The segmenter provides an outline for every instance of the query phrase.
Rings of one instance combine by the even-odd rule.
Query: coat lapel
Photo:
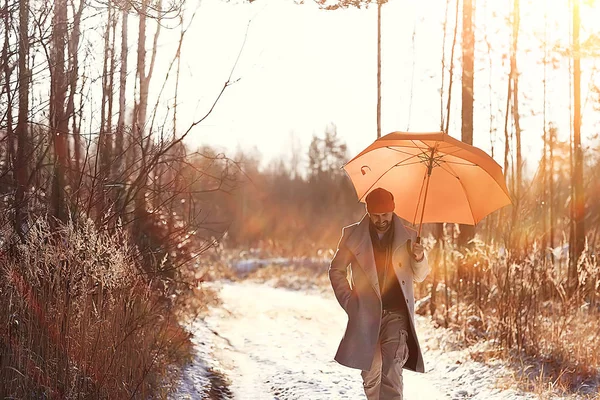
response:
[[[394,226],[394,234],[393,245],[392,249],[393,253],[401,246],[405,245],[405,244],[411,237],[411,236],[407,229],[400,218],[395,214],[393,214]]]
[[[393,268],[400,282],[402,280],[400,272],[402,270],[403,254],[407,254],[403,250],[408,240],[412,240],[411,234],[402,222],[402,220],[394,214],[393,218],[394,220],[394,237],[392,249],[392,262]],[[402,287],[403,293],[404,291],[404,287]]]
[[[346,243],[348,248],[354,255],[360,266],[368,277],[373,288],[379,297],[381,297],[377,273],[373,251],[373,247],[369,231],[369,216],[365,215],[351,234]],[[411,236],[399,217],[393,213],[394,225],[394,236],[392,250],[393,255],[399,254],[396,251],[409,240]],[[395,261],[393,258],[394,268],[396,268]]]
[[[358,263],[365,273],[377,295],[381,298],[376,267],[375,262],[372,243],[369,231],[369,220],[368,215],[365,215],[346,242],[348,248],[354,255]]]

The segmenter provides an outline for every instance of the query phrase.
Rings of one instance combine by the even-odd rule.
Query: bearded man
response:
[[[337,362],[348,367],[362,370],[363,387],[368,400],[403,400],[403,368],[424,373],[424,362],[415,330],[413,281],[422,282],[430,271],[422,244],[416,242],[414,233],[408,231],[394,211],[394,196],[386,189],[376,188],[366,196],[366,213],[360,222],[343,228],[337,250],[330,264],[329,277],[337,300],[348,316],[348,325],[335,357]]]

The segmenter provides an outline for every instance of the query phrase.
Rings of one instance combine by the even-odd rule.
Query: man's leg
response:
[[[407,343],[408,329],[408,315],[403,313],[389,312],[385,312],[383,317],[380,335],[381,349],[381,384],[379,400],[403,400],[403,367],[407,360],[409,355],[409,351]]]
[[[366,396],[368,400],[380,400],[381,376],[382,362],[380,344],[378,341],[375,353],[371,368],[369,371],[362,371],[361,374],[363,381],[363,386]]]

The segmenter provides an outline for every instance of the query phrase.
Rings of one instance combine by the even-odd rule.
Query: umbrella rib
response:
[[[365,191],[365,195],[358,201],[362,200],[365,196],[389,171],[396,167],[400,166],[405,162],[413,158],[418,157],[418,155],[412,155],[412,156],[393,165],[380,175],[378,179]],[[409,163],[412,164],[418,164],[416,163]],[[419,163],[421,162],[420,160]]]
[[[397,167],[401,167],[409,165],[421,164],[424,162],[420,160],[418,161],[416,161],[408,163],[404,163],[404,161],[396,164],[393,166],[392,167],[392,168]],[[389,170],[385,172],[389,172]]]
[[[459,180],[460,180],[460,178],[453,170],[449,170],[443,167],[445,166],[441,165],[440,164],[441,169],[448,173],[449,174],[453,177]]]
[[[462,165],[471,166],[477,166],[477,164],[473,163],[464,162],[450,161],[443,160],[442,162],[448,164]]]
[[[416,142],[415,144],[415,140],[411,139],[410,141],[413,143],[414,147],[418,148],[420,150],[425,154],[427,154],[424,150],[430,151],[428,150],[432,147],[427,145],[421,140],[421,143],[423,147],[419,146]]]
[[[455,150],[451,152],[439,152],[441,155],[441,157],[450,156],[451,156],[461,151],[466,150],[459,147]],[[450,147],[449,145],[448,147]]]
[[[396,153],[405,154],[408,156],[413,156],[416,154],[412,153],[408,153],[410,152],[400,150],[394,147],[387,146],[386,148],[396,152]],[[414,149],[414,147],[410,146],[397,146],[400,147],[405,147],[408,149]],[[419,150],[421,150],[420,147]]]
[[[469,150],[460,147],[456,147],[456,145],[437,141],[438,146],[436,154],[439,154],[439,158],[444,158],[442,157],[453,155],[461,151],[465,151],[469,152]],[[416,143],[418,142],[411,138],[410,141],[414,146],[404,145],[390,145],[384,146],[391,150],[397,151],[404,154],[411,154],[409,153],[403,153],[395,148],[417,148],[423,153],[428,155],[429,154],[423,150],[428,150],[432,147],[423,142],[423,140],[418,140],[422,144],[420,145]],[[446,152],[442,151],[446,148],[455,148],[455,150],[450,152]],[[477,155],[477,154],[470,152],[472,154]],[[443,145],[446,144],[446,146]]]
[[[392,147],[388,146],[387,147],[387,148],[393,151],[403,154],[411,156],[414,156],[415,154],[407,152],[402,151]],[[410,147],[408,148],[412,148],[414,147]],[[404,146],[407,147],[409,146]]]
[[[421,154],[416,154],[418,155],[412,155],[409,157],[395,164],[382,174],[382,176],[386,174],[388,172],[393,168],[399,166],[401,166],[401,164],[406,165],[408,164],[404,164],[405,162],[410,160],[414,158],[419,156]],[[417,161],[420,162],[422,161]],[[411,164],[413,164],[412,162]]]
[[[392,149],[395,148],[408,148],[412,149],[417,148],[421,149],[427,147],[427,148],[430,147],[424,144],[423,144],[420,146],[416,145],[413,140],[410,141],[414,144],[413,145],[405,144],[399,144],[387,145],[384,147]],[[383,148],[384,146],[380,147],[378,148]]]
[[[428,152],[431,147],[420,141],[421,145],[418,144],[415,140],[411,139],[412,146],[398,145],[390,146],[386,146],[386,148],[399,153],[409,155],[413,155],[412,153],[404,152],[397,148],[408,148],[412,149],[416,148],[423,154],[429,158],[430,156]],[[457,148],[453,151],[447,153],[442,151],[444,147],[442,147],[443,143],[437,143],[441,145],[437,148],[436,155],[436,160],[440,160],[447,156],[451,156],[465,149]],[[455,147],[454,145],[449,145],[445,148],[450,148]],[[473,163],[472,165],[477,166]]]

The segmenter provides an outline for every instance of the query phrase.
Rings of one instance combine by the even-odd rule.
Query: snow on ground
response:
[[[229,388],[228,378],[219,359],[214,356],[217,349],[217,342],[218,334],[210,329],[202,320],[195,322],[190,329],[194,332],[193,342],[196,354],[193,361],[183,370],[179,386],[176,392],[171,397],[172,400],[180,400],[201,399],[203,400],[232,399],[233,396]]]
[[[193,328],[198,357],[184,372],[180,388],[173,399],[232,399],[249,400],[262,399],[283,400],[306,399],[312,400],[365,399],[362,389],[360,372],[337,364],[333,358],[346,324],[346,315],[336,302],[332,292],[319,294],[272,287],[247,281],[215,283],[223,304],[213,308],[204,320],[196,322]],[[424,351],[426,374],[418,374],[405,370],[405,399],[412,400],[459,399],[505,399],[516,400],[537,398],[536,396],[505,388],[503,376],[509,376],[509,371],[500,363],[490,366],[471,360],[466,350],[441,351],[445,346],[444,330],[433,328],[428,320],[417,316],[417,330]]]

